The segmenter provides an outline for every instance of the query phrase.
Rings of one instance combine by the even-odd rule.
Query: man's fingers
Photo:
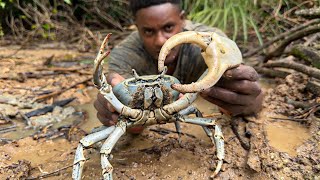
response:
[[[245,112],[246,108],[246,106],[230,104],[215,98],[210,97],[205,99],[212,103],[227,111],[229,112],[227,113],[231,113],[232,116],[235,116],[241,114],[245,114],[248,112]]]
[[[223,78],[227,79],[242,80],[257,81],[259,77],[258,73],[257,73],[253,67],[244,65],[239,65],[238,67],[234,68],[228,70],[224,73]]]
[[[107,81],[112,87],[116,85],[124,80],[124,76],[123,78],[120,74],[116,73],[112,73],[107,76]]]
[[[257,82],[250,81],[246,80],[228,80],[224,79],[224,80],[219,81],[215,86],[230,90],[241,94],[252,95],[257,95],[261,93],[261,89]]]
[[[114,114],[111,114],[110,118],[102,115],[98,112],[97,115],[97,117],[103,125],[110,126],[112,126],[116,124],[117,122],[118,115],[113,113]]]
[[[241,95],[235,92],[230,91],[220,87],[212,87],[202,92],[201,95],[202,96],[206,99],[213,98],[218,99],[227,103],[237,105],[246,105],[252,102],[252,95]]]
[[[112,104],[108,102],[101,93],[98,93],[97,95],[97,99],[94,103],[94,105],[97,110],[104,111],[107,109],[108,110],[111,112],[115,112],[115,111],[114,107],[111,105]],[[98,108],[100,109],[97,109]]]

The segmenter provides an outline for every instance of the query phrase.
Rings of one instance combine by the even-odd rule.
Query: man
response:
[[[188,30],[216,32],[222,36],[226,35],[219,30],[199,24],[195,24],[185,20],[184,12],[180,8],[180,0],[130,0],[130,7],[133,14],[138,31],[134,32],[112,50],[109,57],[108,64],[108,73],[107,77],[108,83],[114,86],[126,78],[132,77],[132,69],[135,69],[139,75],[143,75],[158,74],[157,69],[157,61],[160,50],[165,41],[177,33]],[[261,89],[257,83],[258,75],[252,67],[241,65],[239,67],[226,71],[223,76],[215,86],[200,93],[203,98],[219,106],[222,111],[234,116],[239,115],[245,115],[257,113],[260,110],[262,101],[262,94]],[[177,77],[183,84],[195,82],[205,70],[207,68],[200,54],[200,48],[195,45],[185,44],[173,48],[165,60],[165,64],[168,68],[167,74]],[[105,100],[101,94],[98,95],[94,105],[97,110],[97,116],[104,125],[110,126],[115,124],[117,119],[118,115],[110,104]],[[140,132],[141,128],[136,130]]]

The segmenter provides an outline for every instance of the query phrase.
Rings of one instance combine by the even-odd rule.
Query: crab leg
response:
[[[225,156],[224,149],[224,138],[221,129],[217,124],[215,127],[215,132],[214,137],[216,148],[216,152],[218,160],[218,162],[215,170],[211,178],[214,178],[219,172],[222,166],[224,157]]]
[[[212,132],[208,126],[202,125],[203,128],[208,137],[210,138],[213,144],[215,144],[216,148],[216,153],[218,158],[218,162],[215,170],[212,176],[211,176],[212,178],[216,176],[219,172],[222,166],[224,157],[224,140],[223,135],[221,129],[219,125],[215,125],[215,133],[213,137]],[[180,115],[183,115],[196,114],[197,117],[202,117],[202,113],[195,107],[192,105],[179,112]]]
[[[84,164],[86,159],[85,158],[83,153],[83,149],[90,146],[95,143],[107,138],[112,132],[115,128],[115,126],[112,126],[105,129],[86,136],[85,137],[81,139],[76,151],[75,156],[72,175],[72,178],[76,180],[80,180],[82,175],[83,167]]]
[[[102,174],[104,178],[104,180],[110,180],[114,179],[112,177],[113,168],[109,161],[111,151],[116,143],[119,139],[126,131],[127,125],[125,122],[121,121],[120,120],[117,124],[115,129],[104,143],[100,151],[101,157]]]
[[[224,72],[228,69],[234,67],[238,65],[242,62],[242,58],[241,53],[235,42],[225,37],[219,35],[215,33],[187,31],[175,35],[168,39],[161,49],[158,60],[158,71],[161,73],[164,67],[164,62],[166,57],[172,48],[180,44],[185,43],[193,43],[199,45],[203,51],[202,55],[204,60],[208,67],[208,74],[201,80],[195,83],[185,85],[177,84],[173,84],[172,88],[178,91],[184,93],[189,92],[197,92],[202,91],[213,86],[221,77]]]

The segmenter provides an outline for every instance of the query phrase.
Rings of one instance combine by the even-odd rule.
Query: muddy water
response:
[[[298,154],[297,153],[296,149],[303,144],[306,140],[310,138],[311,136],[306,126],[301,124],[297,122],[287,121],[277,121],[275,122],[270,122],[266,127],[267,134],[267,138],[269,142],[269,146],[270,145],[275,148],[279,151],[281,152],[285,152],[292,156],[296,156]]]
[[[291,121],[283,120],[274,120],[268,119],[265,129],[267,133],[267,137],[269,144],[270,145],[279,151],[288,153],[288,154],[292,156],[296,156],[298,154],[297,153],[296,149],[300,146],[301,146],[303,142],[311,137],[311,133],[310,135],[308,128],[304,125],[299,124],[301,123]],[[264,78],[260,78],[260,85],[261,85],[263,89],[275,88],[275,84],[276,84],[274,79]],[[262,118],[273,116],[267,112],[263,111],[261,114]],[[287,117],[282,117],[285,118]]]

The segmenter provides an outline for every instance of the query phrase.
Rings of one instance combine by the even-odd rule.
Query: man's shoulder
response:
[[[185,28],[184,26],[185,31],[190,31],[207,32],[215,32],[222,36],[226,36],[226,34],[221,30],[217,28],[208,26],[201,23],[197,23],[189,20],[185,20]]]
[[[137,31],[134,31],[130,34],[120,42],[117,46],[129,46],[134,45],[136,46],[141,45],[142,47],[142,42]]]

